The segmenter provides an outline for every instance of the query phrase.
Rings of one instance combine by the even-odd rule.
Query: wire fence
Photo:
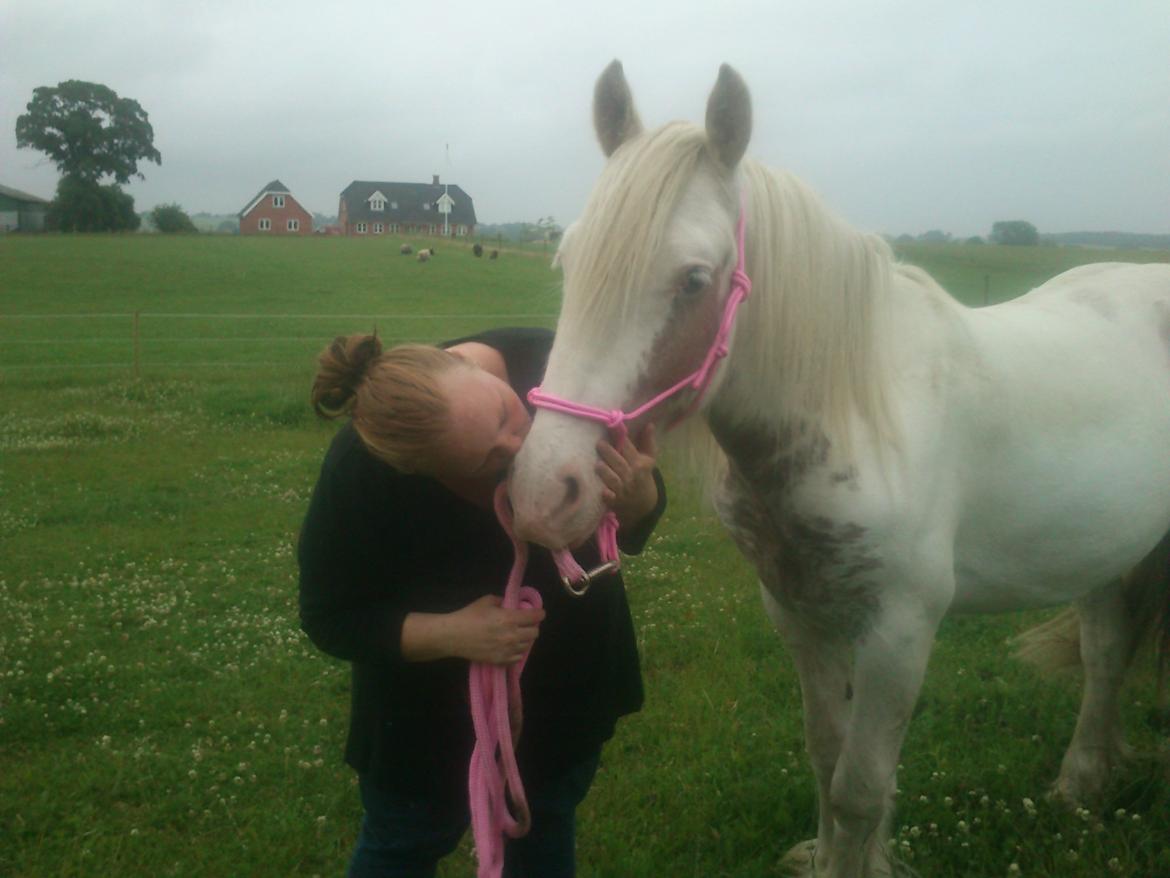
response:
[[[431,343],[503,325],[552,326],[557,316],[551,313],[451,313],[279,314],[248,312],[228,313],[173,313],[138,311],[124,312],[0,314],[0,377],[81,370],[123,370],[137,378],[149,370],[271,367],[302,368],[335,336],[375,331],[386,345],[413,342]]]

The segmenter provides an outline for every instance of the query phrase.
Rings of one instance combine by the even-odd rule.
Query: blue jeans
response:
[[[438,861],[453,851],[470,823],[466,801],[445,806],[425,798],[415,798],[377,788],[364,777],[359,780],[364,813],[360,834],[349,867],[348,878],[434,878]],[[532,828],[525,838],[506,841],[503,878],[572,878],[575,874],[575,809],[588,792],[599,763],[599,753],[554,777],[534,779],[524,785],[532,814]]]

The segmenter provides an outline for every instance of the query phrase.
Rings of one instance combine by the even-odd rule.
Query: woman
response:
[[[466,776],[473,740],[467,696],[469,661],[512,665],[532,648],[521,682],[526,715],[517,753],[532,813],[532,830],[505,848],[505,875],[551,878],[574,875],[574,814],[594,776],[603,742],[612,736],[617,718],[641,708],[642,688],[633,628],[620,574],[599,579],[580,600],[565,593],[549,552],[533,548],[524,582],[540,590],[544,609],[503,609],[499,597],[512,563],[512,545],[494,516],[491,496],[528,431],[531,415],[522,400],[543,374],[553,334],[537,329],[497,329],[439,347],[409,345],[384,351],[373,336],[338,338],[322,355],[313,393],[314,408],[325,417],[350,416],[329,447],[299,543],[301,625],[324,652],[352,662],[352,701],[346,760],[358,773],[365,817],[350,867],[350,876],[431,876],[439,859],[453,850],[468,824]],[[599,442],[598,471],[609,489],[606,498],[620,520],[619,545],[629,554],[640,551],[665,506],[665,491],[654,465],[654,436],[649,432],[620,451]],[[575,552],[586,568],[600,562],[592,542]]]

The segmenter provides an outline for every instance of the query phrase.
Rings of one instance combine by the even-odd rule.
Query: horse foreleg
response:
[[[847,643],[815,637],[782,609],[766,588],[761,588],[765,608],[785,643],[799,676],[802,696],[805,748],[815,775],[818,789],[818,831],[815,843],[802,842],[785,854],[784,863],[794,874],[815,874],[818,851],[830,850],[834,825],[830,804],[830,788],[844,738],[851,696],[850,667],[851,652]]]
[[[1124,749],[1119,706],[1120,692],[1137,637],[1137,627],[1126,612],[1125,583],[1119,582],[1091,593],[1077,604],[1080,621],[1080,650],[1084,673],[1082,702],[1075,731],[1053,789],[1054,796],[1070,804],[1079,804],[1096,799],[1103,791],[1112,770],[1121,759]]]
[[[843,747],[832,779],[829,796],[834,826],[825,864],[829,878],[866,878],[893,873],[886,849],[892,818],[899,752],[923,681],[940,614],[912,598],[899,601],[885,600],[876,623],[855,647],[853,678],[853,703]],[[818,866],[822,864],[822,851],[818,851]]]

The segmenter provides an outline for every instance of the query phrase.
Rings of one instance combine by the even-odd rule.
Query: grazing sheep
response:
[[[483,248],[481,244],[477,243],[473,246],[473,253],[476,258],[482,257],[483,252]]]
[[[431,254],[431,250],[423,249],[418,252],[417,257],[418,262],[426,262],[430,260]]]
[[[499,252],[497,249],[493,249],[490,254],[490,259],[495,260],[498,258]]]
[[[413,247],[409,244],[402,244],[400,248],[400,254],[405,255],[411,255],[413,252]]]

